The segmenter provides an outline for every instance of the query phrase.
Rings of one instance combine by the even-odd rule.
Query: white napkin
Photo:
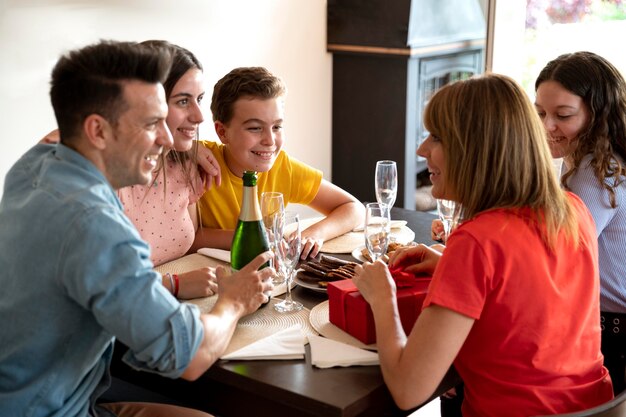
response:
[[[402,227],[407,225],[407,221],[401,220],[391,220],[390,223],[390,229],[397,229],[402,228]],[[355,232],[363,232],[364,230],[364,225],[359,225],[361,226],[358,226],[351,231]]]
[[[305,354],[305,347],[306,339],[301,330],[299,323],[259,340],[236,351],[221,357],[221,359],[240,360],[274,360],[279,359],[283,360],[292,359],[303,359]]]
[[[379,358],[377,353],[358,348],[344,343],[335,341],[324,337],[312,335],[308,335],[311,351],[311,361],[313,365],[319,368],[328,368],[338,366],[344,367],[356,365],[367,366],[379,364]]]
[[[230,262],[230,251],[220,249],[212,248],[200,248],[197,252],[205,256],[209,257],[226,262]]]

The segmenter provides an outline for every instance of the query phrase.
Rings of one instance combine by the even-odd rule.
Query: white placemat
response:
[[[228,354],[274,333],[294,325],[299,325],[303,334],[307,336],[310,334],[317,335],[316,330],[310,325],[309,318],[310,311],[304,308],[298,312],[292,313],[278,313],[274,308],[274,304],[283,300],[272,298],[269,304],[259,309],[255,312],[241,319],[238,323],[232,339],[224,354]],[[186,301],[189,303],[197,305],[202,312],[206,313],[211,309],[217,300],[217,296],[213,296],[200,299]]]
[[[227,263],[195,253],[194,254],[190,254],[158,266],[153,269],[162,274],[167,272],[179,274],[204,267],[214,267],[218,265],[228,265]]]
[[[273,305],[282,300],[280,299],[272,298],[267,306],[261,308],[254,313],[242,318],[239,322],[225,354],[233,352],[255,341],[296,324],[300,326],[304,335],[312,334],[317,335],[317,331],[310,325],[309,318],[310,311],[305,308],[295,313],[279,313],[275,311]],[[229,264],[197,253],[188,255],[173,261],[166,263],[155,268],[160,273],[170,272],[178,274],[203,267],[214,267],[218,265],[227,265]],[[201,312],[206,313],[212,309],[218,297],[214,296],[184,301],[198,306]],[[283,283],[275,287],[271,297],[285,294],[287,285]],[[296,284],[292,280],[292,287]]]
[[[321,335],[327,338],[354,346],[362,349],[377,350],[376,344],[366,345],[330,322],[329,317],[329,301],[324,301],[313,308],[310,313],[309,318],[312,327]]]

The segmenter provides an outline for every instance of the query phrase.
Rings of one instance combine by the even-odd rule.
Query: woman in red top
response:
[[[542,126],[534,108],[520,87],[508,77],[493,74],[451,84],[438,91],[429,102],[423,118],[430,135],[417,152],[427,159],[435,198],[455,200],[462,208],[464,221],[449,238],[443,254],[423,245],[399,251],[390,260],[391,267],[404,266],[408,272],[434,274],[421,314],[409,336],[402,331],[395,299],[395,286],[386,265],[380,261],[357,268],[355,283],[372,308],[375,319],[381,366],[385,380],[397,404],[404,409],[417,406],[430,397],[453,363],[465,383],[464,416],[526,416],[570,412],[592,407],[612,399],[612,386],[600,352],[599,301],[599,283],[595,229],[590,213],[576,196],[561,189],[555,174]]]

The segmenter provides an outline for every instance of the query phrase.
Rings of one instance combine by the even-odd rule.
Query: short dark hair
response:
[[[279,97],[286,93],[286,88],[281,79],[275,76],[265,68],[261,67],[240,67],[232,70],[215,84],[211,102],[211,108],[213,121],[220,121],[227,124],[231,119],[233,115],[233,105],[240,98],[245,97],[267,99]]]
[[[152,48],[133,42],[102,41],[70,52],[60,58],[52,72],[50,95],[62,143],[77,136],[86,117],[92,114],[99,114],[115,126],[119,117],[127,108],[123,93],[123,82],[137,80],[149,83],[164,83],[170,67],[171,57],[170,52],[164,48]]]

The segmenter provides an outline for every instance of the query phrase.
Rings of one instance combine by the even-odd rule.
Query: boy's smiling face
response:
[[[225,159],[230,171],[238,177],[242,177],[244,171],[266,172],[271,169],[283,145],[284,98],[280,97],[268,99],[263,99],[252,97],[242,97],[233,104],[233,118],[227,123],[215,121],[215,129],[220,139],[225,145]]]

